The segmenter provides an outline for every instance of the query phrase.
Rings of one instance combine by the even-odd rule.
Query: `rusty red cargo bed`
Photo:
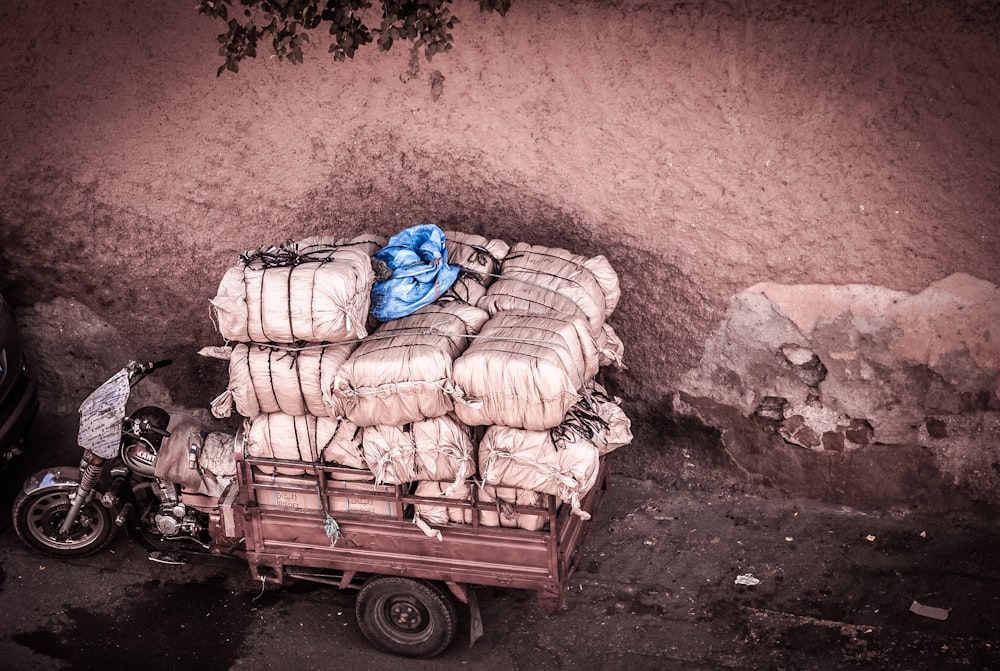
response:
[[[491,586],[536,591],[542,608],[559,609],[564,601],[567,581],[578,561],[579,550],[593,522],[573,512],[569,504],[560,504],[551,496],[547,506],[509,506],[511,511],[542,521],[538,530],[481,524],[482,513],[497,513],[497,503],[479,501],[470,480],[471,500],[414,496],[407,485],[376,485],[371,481],[358,483],[358,470],[303,462],[239,456],[239,496],[224,513],[245,538],[247,557],[255,580],[282,583],[290,578],[314,580],[347,588],[359,587],[369,575],[392,575],[445,583],[459,599],[466,602],[468,586]],[[450,523],[432,526],[440,535],[429,535],[413,521],[413,508],[418,504],[465,510],[472,523]],[[607,466],[602,457],[596,483],[581,500],[580,508],[591,516],[596,512],[610,482]],[[301,471],[303,475],[283,475],[274,471]]]

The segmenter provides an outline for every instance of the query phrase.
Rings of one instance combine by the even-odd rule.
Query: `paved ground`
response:
[[[371,651],[354,621],[352,593],[325,587],[260,589],[243,569],[206,566],[175,567],[149,562],[141,548],[120,537],[110,551],[92,558],[56,562],[28,552],[7,524],[0,536],[0,666],[12,670],[142,668],[146,671],[174,669],[471,669],[677,669],[683,671],[719,669],[882,669],[903,671],[1000,668],[1000,539],[993,528],[982,523],[865,514],[809,502],[731,493],[663,491],[655,482],[615,478],[584,550],[564,611],[552,614],[538,609],[533,593],[484,588],[479,593],[486,634],[470,650],[465,630],[442,656],[432,661],[405,661]],[[914,603],[947,612],[947,620],[936,610],[913,613]]]

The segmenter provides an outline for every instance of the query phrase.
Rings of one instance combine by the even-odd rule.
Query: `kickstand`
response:
[[[186,565],[188,562],[182,557],[180,555],[158,551],[151,551],[148,556],[149,560],[154,562],[172,565]]]

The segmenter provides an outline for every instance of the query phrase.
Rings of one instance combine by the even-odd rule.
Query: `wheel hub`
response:
[[[392,622],[402,630],[411,632],[419,630],[423,625],[423,618],[419,609],[415,607],[412,603],[405,601],[398,601],[391,604],[389,611],[389,615]]]

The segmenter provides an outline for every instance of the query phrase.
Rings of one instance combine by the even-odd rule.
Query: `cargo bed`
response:
[[[577,563],[579,549],[592,524],[550,496],[546,506],[504,505],[506,513],[537,516],[539,530],[482,524],[483,513],[497,515],[497,503],[477,500],[478,487],[470,482],[471,500],[414,496],[407,485],[375,485],[369,472],[310,463],[238,455],[240,488],[237,497],[223,508],[224,523],[245,537],[247,559],[255,580],[282,583],[289,579],[303,579],[357,589],[372,575],[396,576],[444,583],[461,602],[470,602],[470,586],[489,586],[536,591],[543,609],[560,609],[564,602],[567,581]],[[441,534],[430,535],[413,521],[413,509],[418,504],[465,510],[471,523],[434,524],[433,529]],[[581,509],[593,516],[608,488],[608,467],[602,458],[597,482],[581,501]]]

